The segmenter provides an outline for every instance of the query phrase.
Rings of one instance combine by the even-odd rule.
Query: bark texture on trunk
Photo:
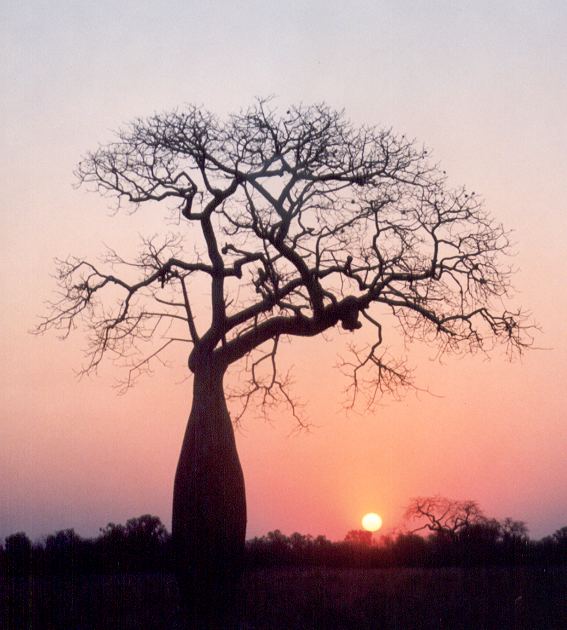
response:
[[[243,475],[236,447],[233,428],[226,404],[223,387],[223,369],[204,369],[195,372],[192,407],[182,447],[174,484],[172,531],[175,553],[176,571],[182,599],[194,627],[230,627],[235,614],[237,581],[242,567],[245,541],[246,519],[246,501]]]

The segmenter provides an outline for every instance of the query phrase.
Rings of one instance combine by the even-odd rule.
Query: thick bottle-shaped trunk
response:
[[[197,626],[214,627],[214,619],[230,613],[234,607],[235,585],[242,567],[246,525],[246,506],[243,474],[237,453],[233,429],[226,404],[223,387],[223,370],[212,368],[195,371],[192,407],[177,469],[174,488],[172,529],[177,576],[184,605]],[[205,625],[205,619],[213,620]]]

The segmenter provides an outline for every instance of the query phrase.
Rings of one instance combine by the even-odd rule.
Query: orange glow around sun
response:
[[[383,523],[382,518],[378,514],[374,513],[366,513],[362,518],[361,522],[363,527],[366,531],[375,532],[381,528]]]

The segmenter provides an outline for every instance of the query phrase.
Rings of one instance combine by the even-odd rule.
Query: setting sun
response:
[[[371,532],[376,532],[381,528],[383,523],[382,518],[378,514],[374,513],[368,513],[363,516],[361,521],[364,529]]]

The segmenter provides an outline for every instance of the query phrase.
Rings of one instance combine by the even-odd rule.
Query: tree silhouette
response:
[[[316,336],[337,326],[352,333],[364,325],[375,329],[374,342],[349,346],[353,356],[341,365],[350,376],[351,402],[365,390],[371,403],[383,392],[410,385],[412,373],[401,358],[391,357],[383,348],[384,320],[394,318],[402,335],[438,345],[440,351],[487,351],[499,339],[513,352],[531,344],[523,314],[506,309],[510,270],[500,262],[509,245],[506,231],[489,216],[476,194],[448,188],[445,174],[430,162],[426,150],[392,131],[353,126],[342,113],[321,105],[292,107],[280,115],[267,100],[259,100],[248,109],[222,120],[196,106],[139,119],[118,133],[115,141],[87,155],[77,169],[78,182],[116,199],[118,206],[163,205],[179,224],[179,233],[144,239],[139,257],[131,261],[110,249],[101,265],[78,257],[58,261],[61,296],[37,330],[57,328],[66,336],[83,319],[91,331],[87,372],[95,371],[105,355],[124,359],[129,367],[125,387],[151,368],[171,345],[189,344],[188,366],[194,377],[192,406],[175,478],[172,533],[178,560],[178,577],[187,596],[209,607],[241,565],[246,523],[245,489],[223,385],[228,366],[241,361],[248,374],[245,386],[237,394],[241,403],[236,419],[252,404],[265,410],[282,400],[297,415],[285,374],[278,370],[277,353],[283,339]]]
[[[347,543],[358,546],[371,546],[373,537],[371,531],[356,529],[358,530],[350,530],[346,535],[344,541]]]
[[[474,526],[485,525],[488,521],[476,501],[466,500],[453,500],[437,495],[430,497],[417,497],[412,499],[406,509],[404,517],[408,523],[417,523],[417,527],[411,528],[411,533],[428,530],[440,536],[454,540]]]
[[[80,564],[80,553],[83,542],[80,536],[72,529],[65,529],[56,532],[45,539],[44,549],[45,555],[44,561],[52,572],[57,573],[65,573],[69,568]]]
[[[25,574],[30,571],[32,563],[32,544],[27,535],[23,532],[17,532],[5,538],[5,544],[4,553],[7,570],[9,574]]]
[[[139,517],[129,519],[125,525],[110,523],[104,528],[100,529],[100,536],[98,540],[99,547],[103,557],[105,566],[109,570],[132,570],[137,571],[151,568],[159,564],[163,557],[169,537],[168,532],[159,517],[147,514]]]

